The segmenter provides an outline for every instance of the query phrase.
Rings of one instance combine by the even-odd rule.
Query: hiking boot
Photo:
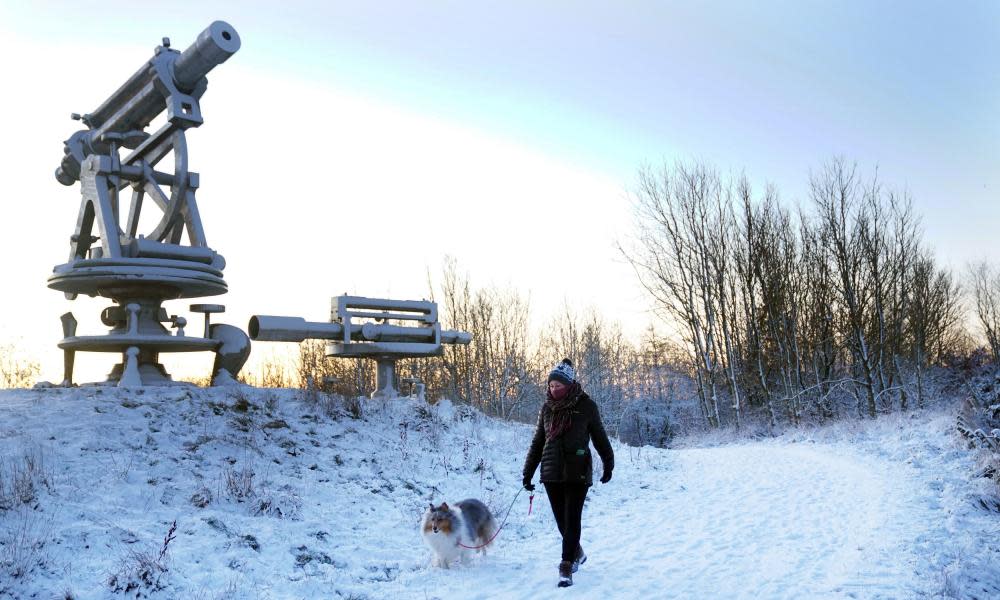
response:
[[[576,555],[572,563],[572,572],[575,573],[578,571],[580,565],[586,562],[587,558],[582,548],[582,546],[578,546],[577,550]]]
[[[573,563],[569,561],[561,561],[558,568],[559,572],[559,578],[558,587],[567,587],[572,586],[572,574],[573,570],[572,565]]]

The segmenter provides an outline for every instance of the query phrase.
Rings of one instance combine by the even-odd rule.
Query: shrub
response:
[[[10,459],[0,458],[0,511],[9,510],[18,506],[35,504],[38,499],[39,488],[51,488],[51,475],[44,463],[43,456],[39,448],[30,448],[23,451],[20,455]]]
[[[176,538],[177,521],[173,520],[158,550],[154,548],[146,551],[128,550],[126,555],[122,560],[118,571],[109,576],[108,585],[112,591],[128,593],[140,589],[160,590],[164,588],[160,582],[161,575],[167,571],[168,553],[170,543]]]
[[[251,464],[240,468],[227,468],[224,472],[225,487],[228,496],[237,502],[242,502],[257,495],[256,494],[254,483],[255,473]]]
[[[18,355],[16,347],[12,344],[0,346],[0,387],[7,388],[26,388],[32,386],[40,371],[40,365],[36,362],[28,360]]]
[[[3,591],[2,581],[7,578],[14,580],[24,577],[37,566],[45,563],[44,545],[51,526],[51,521],[46,521],[40,513],[23,505],[9,512],[0,524],[0,596]]]

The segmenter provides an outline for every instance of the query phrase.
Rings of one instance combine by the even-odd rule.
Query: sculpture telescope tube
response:
[[[255,315],[249,320],[248,333],[253,341],[263,341],[301,342],[307,339],[343,339],[343,327],[340,323],[307,322],[304,318],[262,315]],[[360,331],[361,327],[359,324],[356,328]]]
[[[159,47],[156,55],[128,79],[122,86],[94,111],[83,118],[90,129],[76,132],[66,143],[65,154],[56,173],[57,180],[64,185],[73,185],[78,178],[82,159],[94,152],[95,145],[101,143],[103,134],[142,130],[167,107],[167,96],[173,89],[199,98],[204,91],[204,77],[216,66],[224,62],[240,48],[240,38],[232,26],[222,21],[214,21],[183,53]]]
[[[241,44],[239,36],[233,27],[224,21],[215,21],[207,28],[201,32],[195,41],[174,61],[174,80],[179,89],[189,91],[193,90],[199,81],[204,77],[215,67],[223,63],[239,49]]]
[[[344,327],[341,323],[327,322],[311,322],[299,317],[256,315],[250,318],[248,330],[251,339],[257,341],[301,342],[308,339],[344,340]],[[355,341],[402,342],[426,343],[434,341],[435,333],[434,327],[407,327],[373,323],[351,324],[350,338]],[[466,344],[471,343],[472,335],[466,332],[456,331],[441,331],[441,343]]]

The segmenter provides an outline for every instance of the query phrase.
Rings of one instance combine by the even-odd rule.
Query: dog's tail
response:
[[[481,530],[479,533],[480,537],[487,546],[491,544],[498,531],[498,525],[492,514],[489,514],[485,523],[481,526]]]

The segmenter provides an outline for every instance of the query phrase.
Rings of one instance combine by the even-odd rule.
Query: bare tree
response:
[[[530,360],[529,334],[530,302],[515,289],[486,288],[473,291],[468,275],[459,274],[456,260],[450,258],[445,261],[440,295],[443,304],[442,323],[444,327],[468,331],[474,337],[471,345],[447,347],[442,362],[446,380],[439,383],[448,397],[468,402],[491,414],[509,418],[538,395]]]
[[[970,290],[975,311],[981,329],[991,353],[995,364],[1000,368],[1000,270],[994,265],[985,261],[981,261],[969,267]]]
[[[678,164],[671,168],[664,167],[659,174],[645,168],[639,172],[639,189],[634,193],[637,233],[634,247],[620,249],[636,271],[642,285],[653,297],[659,315],[688,342],[703,415],[711,426],[717,427],[721,424],[717,383],[721,360],[718,354],[718,313],[711,259],[707,251],[711,229],[709,200],[719,179],[707,169],[697,166],[691,168]]]
[[[860,375],[866,401],[863,405],[859,394],[857,410],[875,418],[877,409],[877,397],[881,391],[877,386],[875,359],[870,348],[866,325],[871,303],[871,290],[863,262],[862,245],[868,216],[861,201],[864,191],[855,166],[848,167],[842,159],[836,159],[827,165],[822,173],[811,178],[810,185],[813,202],[819,213],[824,232],[823,238],[833,259],[839,285],[837,289],[846,314],[846,325],[852,341],[851,350],[855,357],[854,366]]]
[[[922,251],[913,259],[911,280],[912,298],[908,306],[907,333],[910,345],[909,353],[914,371],[918,407],[924,407],[927,403],[924,374],[930,364],[943,361],[950,350],[958,346],[961,333],[962,313],[960,303],[961,290],[951,273],[936,267],[929,251]]]

